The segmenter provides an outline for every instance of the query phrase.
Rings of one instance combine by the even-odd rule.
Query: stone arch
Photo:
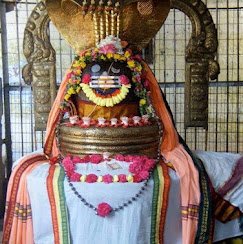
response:
[[[24,66],[22,72],[23,78],[26,84],[31,85],[33,90],[34,103],[35,119],[35,130],[45,130],[47,121],[51,106],[56,96],[56,56],[55,51],[52,46],[50,42],[49,26],[50,20],[44,2],[39,2],[34,9],[31,14],[27,22],[24,34],[23,48],[25,57],[26,57],[28,63]]]
[[[200,0],[172,0],[172,8],[178,9],[189,17],[192,25],[192,34],[186,49],[186,71],[185,94],[185,127],[204,127],[206,130],[208,126],[208,87],[209,79],[216,79],[219,73],[219,65],[215,58],[218,45],[217,32],[216,28],[211,15],[205,4]]]

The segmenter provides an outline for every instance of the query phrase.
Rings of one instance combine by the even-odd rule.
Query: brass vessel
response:
[[[77,126],[68,127],[63,124],[60,125],[60,132],[59,136],[60,148],[63,154],[66,155],[68,154],[81,156],[87,154],[101,154],[105,152],[108,152],[112,154],[139,154],[146,155],[150,157],[155,158],[157,155],[159,143],[159,130],[158,126],[156,122],[150,124],[152,125],[125,128],[121,127],[116,128],[110,127],[101,128],[93,127],[85,128],[81,128]]]

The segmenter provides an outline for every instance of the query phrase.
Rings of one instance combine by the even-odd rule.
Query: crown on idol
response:
[[[46,0],[46,6],[50,18],[61,34],[69,43],[73,47],[77,53],[88,48],[94,47],[108,36],[115,36],[128,42],[130,46],[134,49],[140,50],[145,47],[158,31],[160,29],[168,14],[170,9],[170,0],[86,0]]]
[[[94,0],[89,1],[85,0],[81,1],[67,0],[62,0],[61,4],[62,8],[67,14],[71,14],[73,15],[77,14],[81,12],[84,17],[87,15],[91,15],[93,20],[93,28],[95,35],[95,42],[98,43],[107,36],[111,35],[114,36],[119,36],[120,30],[120,20],[121,14],[120,16],[121,5],[120,1],[115,1],[107,0],[109,1],[99,0],[98,2]]]

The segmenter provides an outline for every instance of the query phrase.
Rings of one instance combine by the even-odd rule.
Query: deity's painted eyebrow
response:
[[[107,74],[108,72],[108,76],[109,74],[111,69],[114,63],[114,60],[109,67]]]
[[[113,66],[112,65],[111,70],[112,72],[116,74],[120,73],[120,68],[116,68]]]
[[[109,75],[110,71],[115,74],[121,73],[119,72],[121,71],[120,67],[116,67],[118,68],[114,67],[116,66],[116,62],[113,61],[109,67],[108,72]]]

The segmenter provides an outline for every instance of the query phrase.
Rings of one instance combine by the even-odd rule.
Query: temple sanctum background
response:
[[[185,85],[189,75],[187,71],[191,63],[195,62],[202,57],[188,57],[193,51],[193,41],[199,47],[195,52],[204,53],[200,46],[201,39],[191,40],[193,29],[192,18],[178,8],[178,1],[173,1],[175,8],[172,7],[170,14],[163,26],[144,53],[152,68],[166,97],[172,111],[178,131],[192,149],[197,150],[243,152],[243,0],[204,0],[218,32],[215,36],[218,40],[218,48],[214,55],[220,67],[220,74],[206,84],[208,91],[208,119],[201,126],[185,124],[185,116],[188,116],[185,104],[185,94],[188,90]],[[26,84],[22,76],[22,69],[27,62],[23,52],[24,33],[28,19],[36,5],[37,1],[33,0],[13,1],[5,0],[0,2],[1,20],[1,48],[0,75],[1,81],[0,106],[1,124],[0,128],[1,140],[2,159],[0,170],[3,180],[9,175],[12,162],[24,155],[42,147],[45,134],[45,131],[40,130],[35,126],[34,105],[31,86]],[[74,56],[73,52],[67,43],[60,35],[54,26],[50,22],[50,42],[56,53],[56,83],[60,83]],[[199,99],[199,104],[206,102]],[[186,0],[191,3],[198,1]],[[190,93],[190,97],[196,94]]]

